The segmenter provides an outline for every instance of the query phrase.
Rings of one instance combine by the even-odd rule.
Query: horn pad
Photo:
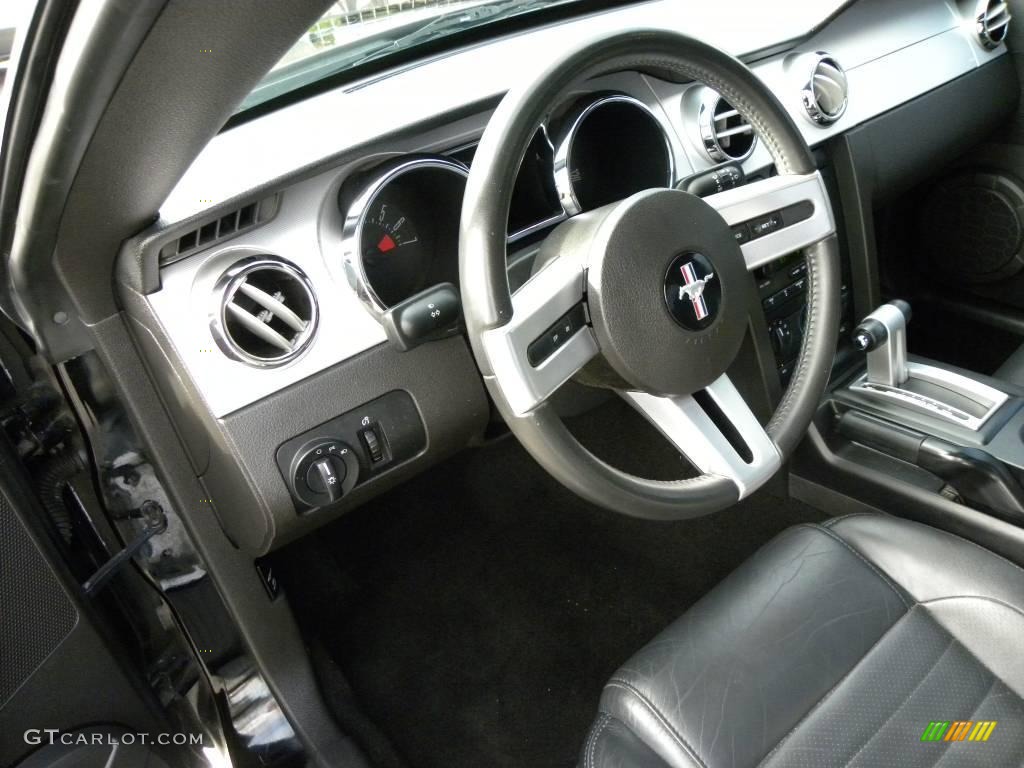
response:
[[[681,190],[658,189],[638,193],[614,205],[598,227],[589,255],[588,302],[595,332],[604,359],[623,379],[636,389],[660,395],[686,395],[704,388],[724,373],[735,357],[745,334],[755,286],[731,230],[716,210],[700,198]]]

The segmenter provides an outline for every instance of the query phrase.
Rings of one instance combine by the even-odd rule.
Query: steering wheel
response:
[[[631,516],[664,520],[691,518],[722,509],[757,490],[781,468],[807,429],[827,383],[838,334],[840,271],[834,221],[828,195],[805,140],[780,102],[742,62],[713,47],[683,35],[655,30],[617,32],[570,52],[533,80],[508,92],[489,121],[472,163],[463,203],[459,257],[462,302],[471,347],[492,398],[513,433],[540,464],[566,487],[593,503]],[[779,175],[703,198],[675,189],[648,190],[562,222],[541,244],[533,276],[512,295],[507,276],[506,227],[517,168],[536,130],[571,87],[595,76],[628,70],[675,82],[699,81],[717,91],[750,122],[772,155]],[[726,374],[749,328],[751,313],[759,304],[751,270],[803,248],[807,263],[807,317],[803,343],[790,383],[769,423],[763,427]],[[548,399],[568,379],[581,376],[617,392],[667,438],[703,475],[670,482],[643,479],[618,470],[586,450],[563,424]],[[768,234],[739,245],[731,226],[776,213],[783,226]],[[558,343],[549,341],[560,328]]]

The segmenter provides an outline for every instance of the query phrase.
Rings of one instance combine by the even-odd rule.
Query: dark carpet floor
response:
[[[596,710],[602,685],[622,662],[776,533],[793,524],[823,517],[809,506],[760,494],[721,514],[683,523],[651,523],[600,510],[582,501],[547,476],[511,438],[489,446],[464,453],[282,553],[285,588],[308,637],[337,667],[322,677],[344,678],[342,685],[323,682],[327,696],[347,698],[339,710],[361,709],[355,728],[378,762],[426,768],[571,767],[574,763]],[[606,450],[617,449],[622,461],[655,477],[679,470],[680,462],[661,441],[624,441],[616,420],[630,420],[630,412],[612,403],[599,420],[585,420],[580,429]],[[367,735],[363,714],[384,734]]]

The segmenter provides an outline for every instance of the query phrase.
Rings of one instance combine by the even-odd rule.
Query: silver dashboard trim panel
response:
[[[171,264],[161,270],[161,290],[145,297],[213,417],[221,418],[386,341],[385,332],[345,279],[340,257],[341,214],[323,218],[308,215],[310,211],[318,211],[324,199],[337,200],[338,170],[298,183],[282,195],[279,214],[267,224],[237,237],[224,245]],[[256,368],[221,353],[210,326],[210,301],[219,279],[229,267],[244,258],[268,255],[284,257],[302,271],[315,289],[319,307],[318,328],[302,355],[282,365],[270,368]]]

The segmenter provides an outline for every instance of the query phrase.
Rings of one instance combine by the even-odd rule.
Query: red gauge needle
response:
[[[396,247],[396,243],[390,235],[386,234],[379,241],[377,246],[379,251],[386,254],[388,252]]]

